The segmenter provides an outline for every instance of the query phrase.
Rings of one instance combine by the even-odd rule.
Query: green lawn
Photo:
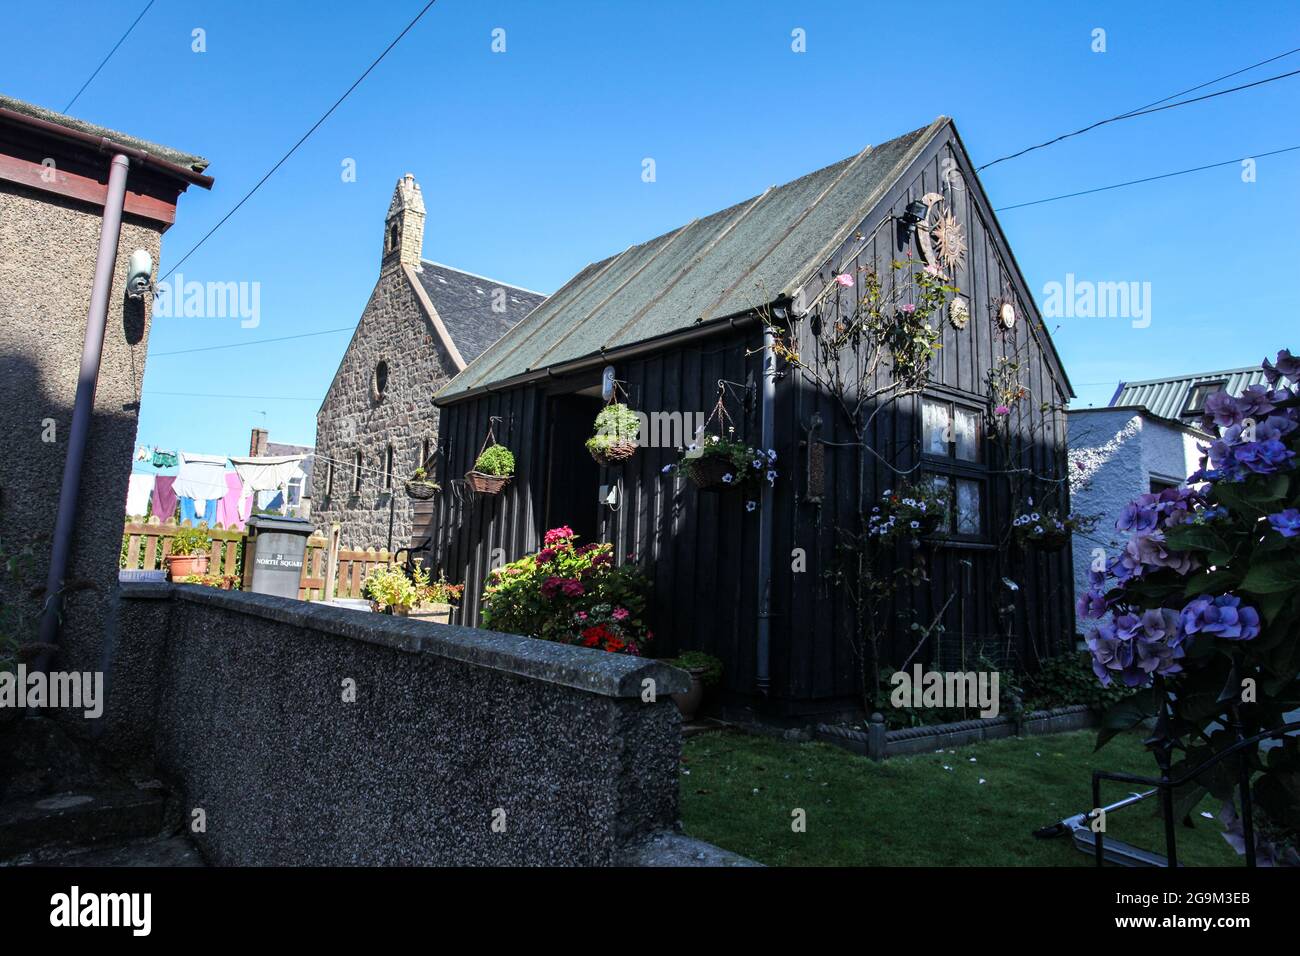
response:
[[[819,866],[1092,865],[1092,859],[1074,848],[1069,836],[1040,841],[1031,835],[1035,829],[1089,808],[1093,768],[1152,775],[1156,765],[1135,736],[1124,734],[1093,755],[1094,731],[1003,740],[877,763],[823,743],[798,744],[735,732],[705,733],[686,740],[680,778],[682,816],[687,833],[768,865]],[[1188,865],[1240,866],[1240,859],[1219,836],[1219,822],[1201,817],[1201,811],[1218,812],[1209,798],[1193,814],[1195,828],[1178,827],[1179,860]],[[1163,832],[1153,799],[1112,814],[1106,823],[1108,836],[1163,853]],[[1115,802],[1133,789],[1112,783],[1103,788],[1103,802]],[[792,832],[793,809],[806,810],[806,833]]]

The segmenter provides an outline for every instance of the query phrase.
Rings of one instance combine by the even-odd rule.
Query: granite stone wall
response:
[[[101,210],[83,203],[5,182],[0,184],[0,411],[0,543],[10,554],[30,543],[34,555],[25,581],[0,575],[0,591],[6,605],[22,605],[30,614],[39,614],[40,596],[31,587],[44,585],[65,460],[101,225]],[[129,255],[139,247],[159,261],[161,226],[129,215],[124,217],[107,314],[107,324],[90,434],[81,480],[77,523],[70,559],[59,665],[65,670],[99,670],[114,601],[127,485],[132,462],[150,324],[149,300],[131,302],[124,295]]]
[[[316,452],[318,456],[313,475],[313,520],[322,531],[339,522],[343,547],[385,549],[406,547],[410,542],[413,506],[402,485],[419,464],[424,440],[432,450],[437,445],[437,419],[431,396],[454,374],[455,366],[435,336],[415,292],[400,268],[385,271],[377,283],[317,416]],[[381,360],[387,367],[387,383],[382,396],[375,388],[376,367]],[[394,453],[392,490],[384,482],[388,446]],[[360,490],[355,487],[355,454],[361,452]]]
[[[135,636],[136,651],[110,691],[108,737],[139,743],[155,728],[157,770],[181,794],[188,815],[201,808],[206,827],[194,835],[210,862],[226,865],[372,864],[609,865],[649,834],[675,825],[681,720],[668,694],[686,689],[686,674],[656,662],[491,632],[389,617],[341,608],[193,586],[124,585],[123,631]],[[646,679],[654,681],[655,701],[642,700]]]

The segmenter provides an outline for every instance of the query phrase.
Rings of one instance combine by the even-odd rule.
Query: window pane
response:
[[[977,535],[981,533],[981,525],[980,486],[978,482],[958,479],[956,483],[956,530],[958,534]]]
[[[923,444],[922,449],[924,453],[948,456],[949,417],[950,405],[923,399]]]
[[[928,479],[936,495],[941,500],[943,508],[943,520],[940,526],[941,531],[951,532],[952,528],[951,488],[949,480],[946,476],[932,475]]]
[[[956,458],[966,461],[978,461],[978,417],[976,413],[970,410],[958,407],[955,411],[954,426],[954,434],[956,449]]]

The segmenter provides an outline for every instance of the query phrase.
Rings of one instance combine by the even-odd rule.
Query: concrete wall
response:
[[[26,593],[32,584],[44,585],[65,458],[101,222],[98,208],[0,181],[0,396],[0,541],[7,552],[33,542],[36,554],[26,587],[2,579],[4,603],[17,602],[36,614],[40,601]],[[141,247],[159,261],[161,234],[158,226],[127,216],[124,221],[112,289],[92,428],[81,484],[77,526],[69,569],[61,669],[99,670],[106,620],[111,619],[126,492],[135,438],[149,327],[148,309],[140,303],[127,303],[123,294],[128,256]],[[52,420],[54,441],[43,441],[47,420]]]
[[[128,585],[123,588],[123,650],[110,695],[108,740],[145,749],[156,726],[157,770],[183,796],[185,810],[203,809],[207,828],[194,836],[211,862],[221,864],[489,864],[602,865],[616,862],[629,845],[676,822],[681,719],[667,694],[687,688],[686,674],[656,662],[506,635],[197,586]],[[642,681],[656,682],[657,700],[642,702]],[[347,681],[355,682],[355,701],[344,700]],[[504,820],[505,832],[494,832],[493,820]]]
[[[1125,505],[1150,490],[1152,479],[1181,480],[1197,468],[1200,455],[1196,445],[1205,439],[1193,431],[1129,408],[1072,411],[1068,414],[1070,491],[1072,507],[1079,514],[1100,516],[1097,526],[1089,535],[1075,534],[1073,541],[1076,596],[1088,587],[1088,576],[1096,548],[1103,548],[1112,555],[1124,544],[1127,536],[1117,531],[1114,524]]]
[[[419,464],[423,439],[436,448],[437,416],[430,398],[449,379],[455,365],[435,338],[415,292],[400,268],[385,272],[378,281],[317,416],[316,454],[313,476],[313,519],[321,530],[340,522],[342,546],[354,548],[387,548],[390,538],[390,502],[392,506],[392,546],[407,547],[411,533],[411,503],[401,484]],[[395,456],[393,501],[382,485],[387,445],[393,444]],[[379,360],[388,363],[388,384],[383,398],[372,395],[372,379]],[[361,491],[353,493],[354,456],[359,449],[363,456]],[[327,494],[329,459],[334,459],[332,492]]]

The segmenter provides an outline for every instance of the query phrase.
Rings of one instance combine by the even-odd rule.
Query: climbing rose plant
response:
[[[492,571],[483,597],[482,619],[486,628],[619,653],[639,655],[653,636],[643,620],[649,581],[634,564],[615,564],[612,543],[575,544],[577,537],[567,525],[545,532],[542,550]]]
[[[1129,537],[1121,552],[1092,568],[1092,586],[1078,599],[1078,614],[1097,623],[1087,642],[1100,683],[1141,689],[1107,711],[1098,744],[1152,716],[1160,718],[1150,744],[1156,755],[1182,753],[1170,769],[1173,777],[1196,767],[1236,741],[1234,718],[1246,737],[1281,726],[1300,702],[1300,474],[1295,466],[1300,439],[1300,360],[1286,350],[1262,366],[1268,383],[1249,387],[1239,398],[1221,392],[1206,399],[1203,427],[1217,437],[1202,447],[1202,464],[1183,487],[1140,496],[1125,508],[1115,526]],[[1246,764],[1253,774],[1257,850],[1261,861],[1300,864],[1300,740],[1291,735],[1270,751],[1247,747]],[[1222,801],[1228,841],[1243,850],[1234,796],[1238,767],[1231,758],[1221,762],[1179,797],[1179,819],[1208,791]]]

